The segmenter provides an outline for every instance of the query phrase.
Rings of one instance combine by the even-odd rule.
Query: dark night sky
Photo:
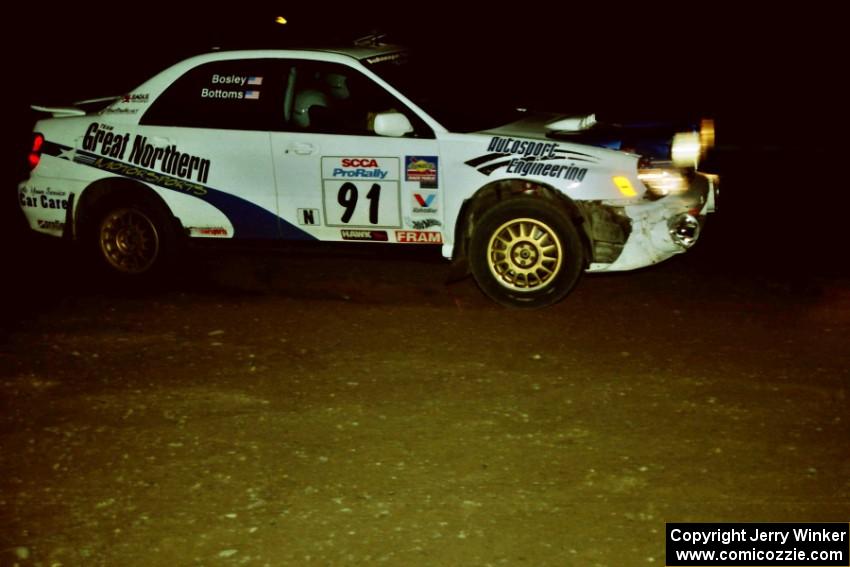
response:
[[[737,136],[755,142],[766,137],[782,145],[787,123],[780,115],[796,117],[795,130],[829,135],[832,129],[803,123],[814,113],[828,113],[826,120],[843,119],[843,90],[838,83],[844,66],[838,15],[810,8],[807,12],[748,7],[746,12],[723,4],[691,4],[686,12],[658,4],[623,8],[541,4],[529,9],[466,3],[461,14],[450,3],[341,5],[312,8],[305,1],[294,6],[269,2],[231,8],[174,7],[158,3],[123,4],[96,2],[83,5],[30,5],[20,24],[36,31],[26,43],[26,57],[12,57],[12,63],[25,78],[23,89],[15,93],[20,103],[65,101],[76,96],[104,96],[126,91],[160,69],[186,55],[215,46],[279,46],[342,42],[374,29],[387,30],[390,39],[433,54],[435,69],[459,64],[464,78],[493,84],[494,95],[556,110],[612,109],[660,114],[683,111],[708,112],[728,119]],[[290,26],[274,25],[273,16],[280,13],[290,18]],[[8,48],[21,53],[21,39],[7,39]]]

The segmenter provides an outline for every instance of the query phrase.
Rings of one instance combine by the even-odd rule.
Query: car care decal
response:
[[[395,157],[324,156],[321,161],[324,219],[326,226],[346,227],[401,228],[400,191],[400,173],[399,158]]]
[[[342,239],[352,241],[371,241],[388,242],[388,235],[386,231],[362,230],[349,230],[340,230]]]
[[[487,149],[489,153],[467,160],[465,164],[476,169],[481,173],[488,176],[504,166],[507,172],[523,176],[536,175],[582,181],[588,169],[572,165],[544,164],[539,162],[557,160],[565,160],[596,163],[598,159],[591,155],[561,148],[556,143],[498,137],[492,137]]]
[[[66,210],[68,205],[68,200],[67,193],[63,191],[57,191],[50,188],[43,189],[35,187],[29,187],[25,186],[20,190],[19,197],[20,206],[28,208],[37,208],[59,210]]]
[[[432,244],[442,244],[442,232],[410,230],[397,230],[395,232],[396,242],[401,243]]]
[[[422,189],[437,189],[438,185],[438,156],[405,156],[405,181],[412,182],[419,182]]]
[[[45,140],[42,153],[137,180],[201,199],[221,211],[233,225],[233,237],[244,238],[281,238],[289,240],[315,240],[316,238],[291,224],[273,213],[245,199],[193,181],[172,176],[83,150],[78,149]],[[193,171],[188,168],[189,157],[178,159],[178,172],[188,173],[192,172],[197,176],[202,171],[200,167]],[[209,170],[208,165],[203,173],[204,179]],[[118,143],[113,137],[113,143],[127,144],[123,141]],[[178,154],[175,148],[174,155]]]

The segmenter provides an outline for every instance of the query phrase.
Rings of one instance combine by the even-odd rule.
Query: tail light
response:
[[[36,132],[33,137],[32,149],[31,150],[28,157],[28,162],[31,170],[35,168],[39,164],[41,156],[42,148],[44,141],[44,136]]]

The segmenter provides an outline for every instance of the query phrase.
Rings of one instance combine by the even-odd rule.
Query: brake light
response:
[[[38,133],[34,134],[31,152],[29,153],[28,160],[29,165],[31,170],[35,168],[39,164],[41,156],[42,147],[44,142],[44,136]]]

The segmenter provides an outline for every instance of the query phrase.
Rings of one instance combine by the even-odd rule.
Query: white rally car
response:
[[[37,108],[54,116],[37,122],[30,157],[31,175],[19,185],[19,201],[33,230],[78,241],[107,268],[130,277],[152,273],[170,258],[183,239],[280,239],[441,245],[443,255],[472,274],[484,293],[509,306],[537,307],[555,303],[570,291],[583,271],[629,270],[653,264],[687,249],[696,241],[705,215],[714,209],[717,178],[697,172],[697,161],[714,136],[708,124],[679,131],[597,121],[594,115],[571,117],[523,112],[511,117],[492,116],[489,125],[452,129],[416,86],[433,83],[431,71],[413,63],[403,49],[385,45],[363,45],[339,50],[285,50],[217,51],[187,59],[165,70],[126,95],[103,102],[98,110],[86,112],[81,106]],[[454,115],[474,114],[475,108],[453,108]]]

